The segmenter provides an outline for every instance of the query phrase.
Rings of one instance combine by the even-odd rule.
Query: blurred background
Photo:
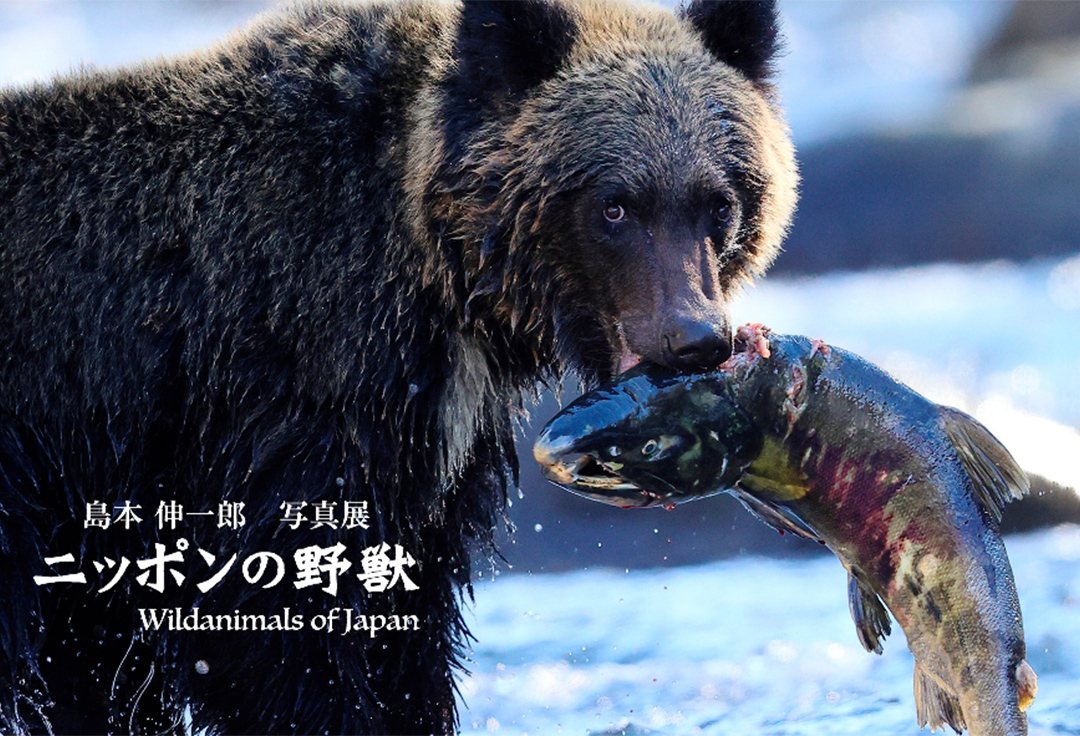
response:
[[[761,321],[778,331],[807,334],[860,353],[936,401],[959,407],[985,422],[1035,478],[1036,494],[1006,511],[1008,540],[1026,617],[1030,657],[1043,686],[1032,712],[1032,733],[1080,733],[1080,526],[1080,438],[1080,46],[1080,1],[781,0],[786,46],[777,81],[800,156],[803,181],[800,208],[785,251],[767,277],[748,289],[734,308],[736,322]],[[482,561],[470,623],[479,640],[461,687],[465,732],[585,733],[916,733],[908,656],[898,631],[880,659],[859,650],[847,615],[842,570],[815,545],[778,536],[723,496],[665,510],[620,511],[564,493],[539,479],[528,451],[536,430],[558,407],[550,398],[532,411],[536,426],[523,428],[522,491],[514,500],[498,566]],[[113,66],[205,45],[273,4],[269,2],[180,0],[1,0],[0,5],[0,87],[42,80],[84,64]]]

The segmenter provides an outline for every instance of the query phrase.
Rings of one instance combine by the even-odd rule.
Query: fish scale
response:
[[[713,373],[681,375],[656,366],[641,365],[569,405],[544,427],[533,452],[547,478],[582,496],[623,507],[670,506],[721,492],[734,493],[750,511],[774,528],[819,541],[830,548],[849,572],[849,603],[860,641],[867,650],[881,653],[882,641],[891,631],[890,612],[902,628],[915,659],[914,683],[918,723],[935,730],[946,725],[979,736],[1021,736],[1028,732],[1025,711],[1035,696],[1037,677],[1026,661],[1021,613],[1007,554],[997,529],[1003,504],[1028,492],[1027,479],[1006,450],[986,429],[964,413],[932,403],[856,355],[800,336],[775,335],[759,325],[747,325],[737,332],[733,357]]]

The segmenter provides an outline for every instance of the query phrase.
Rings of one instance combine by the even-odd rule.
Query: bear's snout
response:
[[[674,314],[667,321],[662,335],[661,362],[680,371],[689,372],[697,372],[716,368],[730,357],[732,350],[732,340],[729,322],[724,315],[719,318],[709,315]]]
[[[732,353],[732,334],[725,301],[693,305],[662,303],[646,313],[642,310],[627,310],[621,315],[620,326],[626,347],[619,372],[641,360],[662,365],[683,372],[701,372],[718,368]],[[627,363],[626,354],[632,355],[636,360]]]

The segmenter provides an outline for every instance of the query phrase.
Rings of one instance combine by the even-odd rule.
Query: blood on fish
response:
[[[831,349],[824,341],[815,338],[811,340],[811,350],[808,357],[811,358],[820,353],[823,357],[827,357],[831,354]]]

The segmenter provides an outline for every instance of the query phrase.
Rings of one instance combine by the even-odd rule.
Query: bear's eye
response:
[[[611,223],[617,223],[623,221],[626,216],[626,211],[621,205],[615,204],[610,204],[604,207],[603,214],[605,219]]]
[[[726,198],[722,198],[714,205],[713,212],[713,216],[715,223],[719,226],[724,226],[729,223],[732,215],[732,207],[730,202]]]

